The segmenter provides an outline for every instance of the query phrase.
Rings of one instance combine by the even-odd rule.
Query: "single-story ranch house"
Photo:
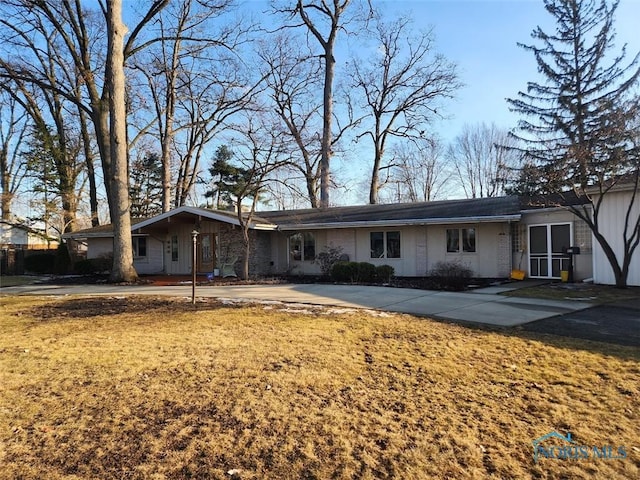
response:
[[[328,246],[341,248],[346,259],[378,265],[387,264],[394,268],[396,276],[425,276],[438,261],[459,261],[471,268],[477,277],[506,278],[515,269],[525,271],[529,278],[560,279],[562,270],[568,270],[569,258],[566,248],[579,247],[579,254],[573,256],[574,281],[593,278],[597,283],[612,283],[601,253],[596,249],[588,226],[565,208],[523,197],[503,197],[453,200],[398,204],[384,204],[313,209],[256,212],[250,225],[251,246],[250,271],[251,275],[274,275],[279,274],[312,275],[320,273],[320,267],[315,261],[316,255]],[[192,274],[192,231],[197,230],[197,271],[206,274],[229,274],[242,257],[242,233],[235,213],[184,206],[148,219],[132,221],[134,264],[139,274],[158,274],[179,275]],[[86,242],[88,259],[112,253],[112,228],[107,225],[66,234],[63,238]],[[629,280],[629,285],[640,285],[640,254],[635,254]],[[616,236],[614,222],[608,222],[607,233]],[[594,265],[601,276],[594,279]]]

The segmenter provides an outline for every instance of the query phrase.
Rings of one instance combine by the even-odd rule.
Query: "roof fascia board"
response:
[[[339,228],[356,228],[379,227],[421,226],[447,224],[482,223],[517,221],[521,218],[520,214],[509,215],[473,217],[456,217],[432,219],[385,220],[375,221],[335,222],[318,223],[308,224],[288,224],[279,226],[277,230],[286,231]]]
[[[570,208],[578,208],[587,206],[587,207],[591,206],[588,203],[583,205],[573,205],[559,206],[549,207],[534,209],[527,209],[521,210],[521,214],[530,214],[541,213],[561,211],[571,211]]]

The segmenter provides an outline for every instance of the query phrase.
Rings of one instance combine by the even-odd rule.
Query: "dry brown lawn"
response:
[[[13,479],[226,479],[362,479],[385,478],[420,479],[477,479],[640,478],[640,351],[632,348],[518,332],[475,329],[403,315],[383,315],[359,311],[292,311],[272,306],[226,306],[207,301],[192,307],[187,301],[155,298],[66,298],[0,297],[0,478]],[[552,431],[570,432],[578,445],[625,447],[626,459],[542,459],[534,464],[532,440]]]

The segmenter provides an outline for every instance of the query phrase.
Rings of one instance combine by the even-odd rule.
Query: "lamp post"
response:
[[[199,232],[194,229],[191,233],[193,246],[192,253],[192,304],[196,304],[195,298],[196,282],[197,260],[197,239]]]

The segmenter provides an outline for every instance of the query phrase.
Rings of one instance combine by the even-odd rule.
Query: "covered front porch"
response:
[[[206,276],[230,277],[236,275],[236,267],[241,260],[243,253],[242,232],[237,219],[232,212],[211,211],[189,207],[183,207],[141,222],[134,223],[132,229],[134,253],[134,265],[140,274],[192,275],[194,250],[196,254],[196,273]]]

